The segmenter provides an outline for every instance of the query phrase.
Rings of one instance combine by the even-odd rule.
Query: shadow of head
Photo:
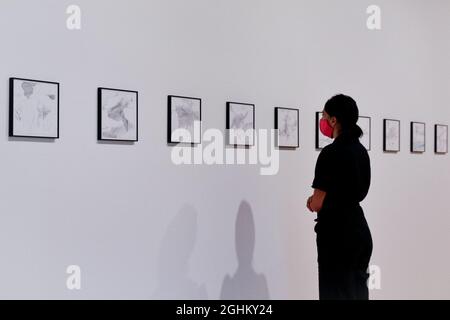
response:
[[[193,206],[186,204],[180,209],[178,213],[169,225],[161,244],[159,264],[159,275],[164,278],[164,274],[170,277],[177,276],[181,276],[186,273],[187,275],[189,259],[193,252],[195,246],[197,233],[197,212]]]
[[[252,264],[254,255],[255,243],[255,226],[253,214],[250,204],[245,200],[240,203],[236,220],[235,231],[235,244],[238,263],[238,267],[233,276],[226,275],[223,280],[220,299],[253,299],[257,300],[269,298],[269,293],[267,281],[264,275],[256,272],[253,268]]]
[[[255,243],[255,226],[254,222],[253,213],[250,204],[244,200],[240,204],[236,220],[236,224],[235,229],[236,230],[235,237],[236,252],[238,260],[238,264],[241,266],[250,266],[252,262],[254,253]]]
[[[197,283],[189,277],[189,264],[196,244],[197,232],[197,212],[193,206],[184,204],[169,225],[161,243],[160,252],[158,263],[158,283],[153,295],[153,299],[207,299],[207,294],[205,286]]]

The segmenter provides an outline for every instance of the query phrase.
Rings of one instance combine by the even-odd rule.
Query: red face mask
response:
[[[333,135],[334,129],[329,123],[326,119],[322,118],[320,121],[320,130],[322,133],[324,135],[332,139],[333,139]]]

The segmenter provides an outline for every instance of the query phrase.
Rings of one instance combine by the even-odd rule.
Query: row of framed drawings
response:
[[[401,133],[400,128],[400,120],[388,119],[383,119],[383,151],[397,153],[395,152],[400,152],[400,137]],[[424,153],[426,150],[426,124],[422,122],[410,122],[410,152],[415,153]],[[434,124],[434,152],[437,154],[448,154],[448,126],[441,124]],[[364,133],[360,140],[367,150],[371,150],[371,117],[360,116],[358,122],[358,124]],[[322,114],[321,112],[316,112],[316,148],[321,149],[332,142],[333,140],[325,136],[320,132],[319,125]]]
[[[9,136],[15,137],[59,139],[59,115],[60,87],[59,83],[18,78],[10,78],[10,97]],[[98,88],[98,139],[106,141],[125,141],[134,142],[138,141],[138,91],[133,91],[108,88]],[[201,144],[202,100],[198,98],[169,95],[168,100],[168,144],[186,143],[194,145]],[[236,146],[253,146],[255,142],[255,104],[235,102],[226,102],[226,124],[228,144]],[[280,148],[299,148],[299,109],[277,107],[275,111],[275,121],[274,126],[278,133],[276,139],[276,146]],[[383,126],[384,130],[383,149],[387,152],[400,152],[400,120],[384,119]],[[425,152],[425,123],[417,122],[411,122],[411,152]],[[435,153],[448,153],[448,125],[436,124],[435,129]],[[371,150],[371,117],[360,116],[358,124],[364,131],[360,141],[367,149]],[[316,148],[321,149],[333,141],[320,133],[319,122],[321,118],[321,112],[316,112]],[[185,137],[177,138],[173,133],[178,129],[182,129],[189,134]]]

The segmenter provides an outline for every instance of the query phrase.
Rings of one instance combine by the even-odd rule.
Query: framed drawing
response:
[[[369,151],[371,150],[371,118],[369,117],[364,116],[360,116],[358,121],[357,123],[360,127],[362,129],[363,133],[362,137],[360,139],[362,145]]]
[[[195,145],[201,143],[202,127],[202,100],[199,98],[169,95],[168,98],[168,143],[179,143]]]
[[[400,150],[400,121],[398,120],[388,119],[384,119],[383,122],[383,150],[386,152],[399,152]]]
[[[425,123],[419,122],[411,122],[410,130],[411,132],[410,142],[411,152],[416,153],[421,153],[425,152],[426,148],[426,137],[425,135],[426,127]]]
[[[98,88],[98,140],[107,141],[123,141],[134,142],[138,141],[138,92],[136,91],[125,90],[106,88]]]
[[[59,83],[45,81],[16,78],[10,78],[9,116],[9,137],[40,138],[59,139]]]
[[[286,108],[276,107],[275,110],[275,129],[277,130],[276,141],[276,146],[280,148],[299,148],[299,109]]]
[[[240,146],[254,146],[255,142],[254,136],[255,134],[255,105],[251,104],[243,103],[231,102],[227,102],[226,119],[227,138],[229,145]]]
[[[436,124],[435,127],[435,153],[440,154],[444,154],[448,153],[448,125]]]
[[[320,150],[321,149],[330,144],[334,141],[330,138],[322,134],[322,133],[320,130],[320,121],[322,117],[323,113],[324,112],[316,112],[316,138],[315,136],[316,142],[316,149]]]

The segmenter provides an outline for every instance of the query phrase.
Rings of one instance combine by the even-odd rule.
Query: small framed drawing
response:
[[[388,119],[384,119],[383,122],[383,150],[386,152],[399,152],[400,150],[400,121],[398,120]]]
[[[173,144],[181,143],[194,145],[201,144],[202,126],[202,100],[199,98],[169,95],[168,98],[168,143]]]
[[[299,109],[286,108],[276,107],[275,110],[275,130],[277,130],[276,139],[276,146],[280,148],[299,148]]]
[[[448,125],[436,124],[435,127],[435,153],[440,154],[444,154],[448,153]]]
[[[59,83],[45,81],[15,78],[10,78],[9,136],[13,137],[59,139]]]
[[[136,91],[125,90],[106,88],[98,88],[98,140],[107,141],[117,141],[134,142],[138,141],[138,92]]]
[[[426,134],[425,136],[426,130],[426,124],[421,122],[411,122],[410,131],[411,131],[410,142],[411,152],[416,153],[421,153],[425,152],[426,148]]]
[[[361,144],[369,151],[371,150],[371,118],[366,116],[360,116],[358,121],[357,123],[360,127],[362,129],[363,133],[362,137],[360,139]]]
[[[322,133],[320,130],[320,121],[323,115],[323,112],[316,112],[316,149],[320,150],[321,149],[322,149],[333,142],[333,139],[330,138],[322,134]]]
[[[240,146],[246,146],[244,147],[254,146],[255,142],[254,136],[255,134],[255,105],[253,104],[242,103],[232,102],[227,102],[226,109],[226,119],[227,139],[229,145]]]

